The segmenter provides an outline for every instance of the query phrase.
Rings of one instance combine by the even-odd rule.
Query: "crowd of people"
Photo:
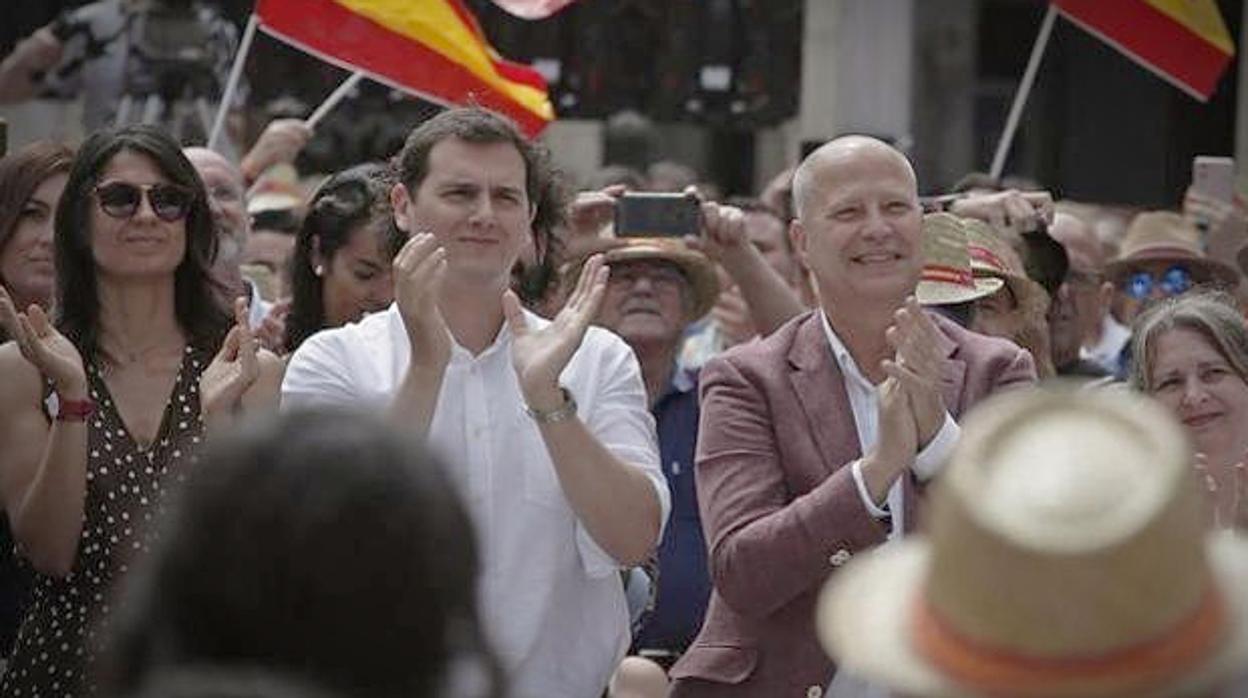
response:
[[[450,108],[419,125],[389,162],[362,163],[301,187],[290,165],[311,134],[301,122],[273,121],[239,163],[146,125],[99,129],[78,147],[40,142],[0,159],[0,434],[0,499],[5,515],[0,631],[7,659],[0,695],[497,696],[1057,696],[1229,695],[1248,661],[1245,545],[1233,531],[1248,525],[1248,336],[1243,289],[1248,222],[1243,206],[1189,192],[1181,211],[1123,211],[1055,199],[1038,185],[970,176],[946,196],[923,197],[906,154],[870,136],[839,136],[774,178],[755,198],[722,198],[686,167],[660,162],[648,173],[607,167],[574,195],[540,144],[492,111]],[[641,236],[614,229],[617,202],[634,189],[682,193],[698,213],[695,236]]]

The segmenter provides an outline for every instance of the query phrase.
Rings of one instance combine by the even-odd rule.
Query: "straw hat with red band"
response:
[[[1181,264],[1188,268],[1196,282],[1200,284],[1216,283],[1226,288],[1233,288],[1239,283],[1239,272],[1233,267],[1221,261],[1206,257],[1201,244],[1199,231],[1180,214],[1167,211],[1151,211],[1135,215],[1121,244],[1118,257],[1107,264],[1105,272],[1108,279],[1117,284],[1144,263],[1153,262]]]
[[[1002,279],[1013,294],[1020,308],[1044,313],[1048,310],[1050,298],[1042,286],[1027,275],[1025,266],[1018,253],[1005,237],[985,222],[975,219],[966,219],[964,223],[973,272],[978,276]]]
[[[580,272],[581,267],[591,254],[602,253],[607,264],[648,260],[668,262],[679,268],[688,282],[691,290],[691,302],[687,320],[691,322],[705,316],[715,304],[720,290],[719,280],[714,263],[701,252],[690,248],[683,239],[671,237],[628,237],[624,238],[604,237],[582,246],[574,260],[563,268],[561,275],[566,283],[574,284]]]
[[[951,214],[942,212],[923,215],[922,225],[924,266],[914,295],[922,305],[943,305],[961,303],[992,295],[1002,287],[1002,280],[975,276],[972,269],[963,220]]]
[[[1081,698],[1184,696],[1222,686],[1248,667],[1248,540],[1228,532],[1207,533],[1204,518],[1205,503],[1190,465],[1193,458],[1181,429],[1168,413],[1145,397],[1122,391],[1033,391],[1000,394],[973,411],[948,468],[932,496],[926,536],[903,539],[853,561],[834,576],[821,595],[816,620],[820,639],[842,670],[910,696]]]

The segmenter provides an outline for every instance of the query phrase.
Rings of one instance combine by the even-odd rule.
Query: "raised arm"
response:
[[[72,570],[81,534],[86,492],[87,428],[83,415],[49,424],[42,411],[42,386],[45,375],[52,383],[62,410],[69,416],[67,405],[87,401],[89,394],[82,358],[72,344],[51,326],[45,314],[35,305],[26,313],[17,313],[8,295],[0,287],[0,323],[15,340],[0,348],[0,494],[19,548],[37,570],[51,576],[67,576]]]
[[[701,238],[686,238],[690,246],[703,251],[710,258],[720,264],[740,289],[756,329],[760,335],[767,335],[789,320],[806,311],[796,293],[750,241],[746,232],[743,212],[738,208],[707,202],[702,204],[703,234]]]

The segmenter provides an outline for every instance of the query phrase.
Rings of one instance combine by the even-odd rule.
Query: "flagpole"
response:
[[[235,57],[208,139],[206,147],[211,150],[215,150],[221,136],[226,116],[238,87],[241,76],[258,24],[257,15],[253,12],[250,16],[239,45],[238,51]]]
[[[1033,47],[1029,60],[1009,113],[1005,128],[1000,139],[991,165],[990,176],[994,180],[1000,178],[1024,107],[1032,87],[1047,45],[1057,14],[1056,5],[1050,2]]]
[[[309,128],[314,128],[320,120],[324,118],[365,76],[363,72],[356,71],[342,82],[305,121],[305,125]]]

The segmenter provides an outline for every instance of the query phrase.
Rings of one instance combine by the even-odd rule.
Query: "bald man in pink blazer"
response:
[[[878,140],[855,136],[834,140],[811,154],[795,173],[794,195],[797,217],[790,232],[797,252],[812,273],[822,303],[813,311],[794,319],[765,339],[732,349],[705,365],[701,375],[701,418],[696,467],[698,493],[714,589],[700,636],[671,671],[674,698],[821,696],[836,670],[817,644],[813,622],[815,599],[825,580],[854,555],[913,529],[923,486],[935,477],[958,439],[957,419],[985,396],[1002,387],[1033,384],[1036,375],[1030,353],[1005,340],[978,335],[919,307],[911,296],[922,272],[921,217],[913,171],[903,155]]]

